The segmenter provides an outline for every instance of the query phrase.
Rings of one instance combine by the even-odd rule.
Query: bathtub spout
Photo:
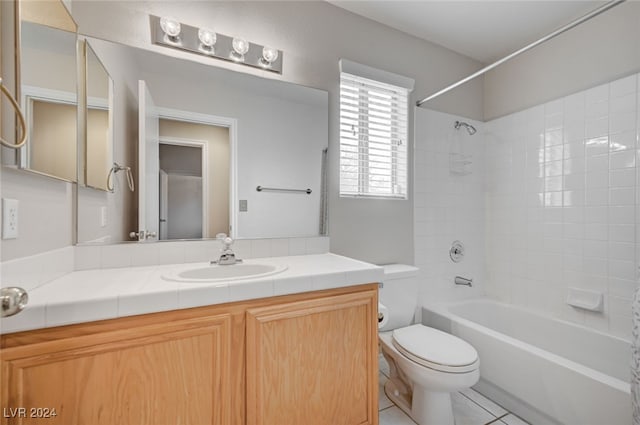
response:
[[[468,279],[460,276],[456,276],[454,280],[455,284],[458,285],[463,285],[471,287],[472,285],[473,279]]]

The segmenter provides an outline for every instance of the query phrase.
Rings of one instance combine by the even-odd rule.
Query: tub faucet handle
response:
[[[462,261],[465,254],[465,248],[462,242],[457,240],[453,241],[452,245],[449,251],[449,255],[451,260],[455,263],[458,263]]]

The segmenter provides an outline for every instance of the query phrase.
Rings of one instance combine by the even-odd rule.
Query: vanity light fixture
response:
[[[262,69],[266,71],[282,74],[283,58],[283,52],[274,48],[257,44],[240,37],[232,37],[218,33],[207,27],[196,27],[184,24],[172,18],[150,15],[151,27],[151,39],[154,44],[190,52],[214,58]]]
[[[179,37],[181,30],[181,24],[176,19],[169,17],[162,17],[160,20],[160,25],[162,30],[166,36],[169,41],[173,43],[177,43],[180,41]]]
[[[215,52],[213,47],[216,43],[217,39],[216,33],[212,30],[204,28],[200,28],[198,31],[198,37],[201,44],[200,50],[204,51],[204,52],[209,54]]]

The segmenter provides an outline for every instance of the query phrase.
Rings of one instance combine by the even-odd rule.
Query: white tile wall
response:
[[[132,243],[114,245],[94,246],[75,246],[75,270],[84,270],[98,268],[110,268],[155,265],[179,263],[200,262],[214,259],[219,253],[221,245],[219,241],[213,240],[184,241],[153,243],[148,244]],[[308,237],[306,238],[255,239],[241,239],[234,242],[233,249],[238,258],[253,258],[313,254],[319,254],[329,252],[329,237]]]
[[[23,288],[28,291],[37,287],[45,283],[60,277],[74,270],[74,248],[70,246],[64,248],[58,249],[35,255],[7,261],[0,263],[0,287],[18,286]]]
[[[202,262],[216,258],[220,250],[220,242],[215,240],[204,240],[202,241],[184,241],[153,243],[131,243],[112,245],[95,245],[71,246],[31,256],[0,263],[0,286],[20,286],[28,291],[73,271],[107,268],[135,267],[179,263]],[[294,255],[320,254],[329,252],[330,237],[307,237],[303,238],[258,239],[241,239],[234,242],[233,248],[238,258],[252,258]]]
[[[485,277],[484,256],[484,136],[481,123],[456,116],[416,107],[415,132],[414,229],[415,265],[420,268],[421,294],[422,300],[465,298],[481,294]],[[459,263],[453,263],[449,257],[449,250],[454,240],[461,240],[466,248],[465,259]],[[476,127],[477,133],[471,137],[463,128],[455,131],[454,124],[458,120],[468,122]],[[475,279],[473,288],[454,285],[454,278],[457,275]],[[470,163],[461,163],[456,160],[469,161]]]
[[[487,292],[498,299],[545,311],[553,315],[628,338],[631,331],[630,299],[637,284],[640,255],[638,244],[640,177],[635,166],[639,157],[640,77],[634,75],[486,123],[486,201]],[[568,306],[565,302],[567,286],[601,290],[605,297],[604,313],[588,313]]]

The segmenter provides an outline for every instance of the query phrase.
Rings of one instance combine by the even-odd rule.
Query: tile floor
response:
[[[456,425],[530,425],[521,419],[472,389],[468,389],[452,395],[452,399],[455,421]],[[388,365],[381,353],[379,359],[380,370],[379,375],[379,425],[415,425],[414,421],[388,399],[384,392],[384,385],[389,375]]]

